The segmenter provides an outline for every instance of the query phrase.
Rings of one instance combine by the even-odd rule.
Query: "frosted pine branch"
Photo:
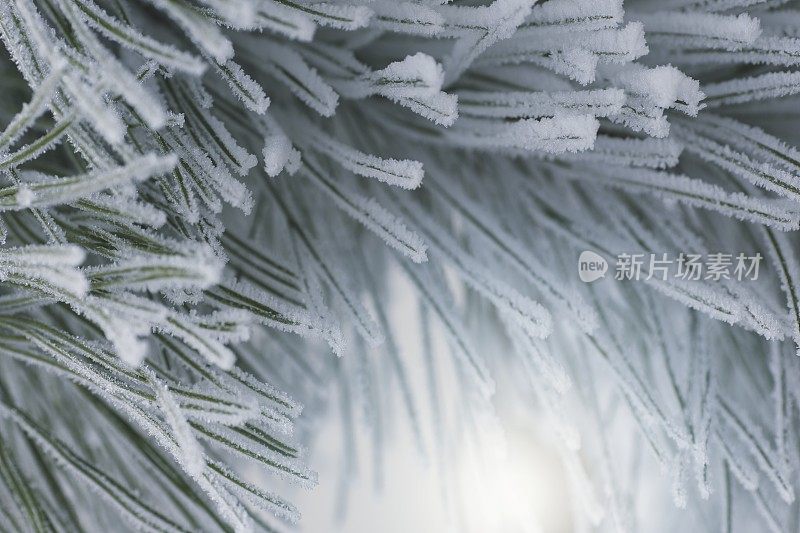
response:
[[[518,400],[556,444],[575,503],[573,522],[599,531],[719,528],[724,531],[789,530],[797,525],[799,368],[792,355],[800,344],[800,274],[797,263],[800,196],[799,108],[800,14],[793,2],[753,0],[489,0],[471,3],[277,0],[10,0],[0,3],[0,429],[0,520],[14,530],[282,531],[302,518],[283,490],[284,480],[312,489],[317,481],[307,452],[327,417],[339,417],[344,481],[356,475],[355,445],[365,424],[377,470],[395,421],[386,408],[395,393],[418,448],[428,454],[430,432],[441,472],[456,454],[505,424],[494,398]],[[659,278],[657,264],[642,265],[643,281],[580,283],[573,267],[583,250],[611,258],[620,254],[743,254],[764,258],[758,280]],[[413,321],[394,304],[405,298],[421,308],[422,340],[409,333]],[[691,510],[659,513],[673,522],[655,523],[641,512],[644,501]],[[414,380],[417,351],[424,357],[425,391]],[[646,484],[628,471],[647,472]]]

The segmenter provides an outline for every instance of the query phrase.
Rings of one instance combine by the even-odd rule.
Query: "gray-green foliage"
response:
[[[742,527],[797,528],[799,366],[792,355],[800,341],[800,273],[795,232],[800,225],[800,158],[792,125],[798,118],[800,14],[789,2],[758,0],[555,0],[318,2],[306,0],[0,0],[0,231],[0,525],[15,531],[100,531],[127,526],[148,531],[281,529],[300,515],[253,467],[311,488],[317,482],[304,453],[331,396],[341,400],[346,465],[352,466],[352,415],[359,412],[378,451],[388,430],[387,396],[397,393],[421,450],[431,434],[442,471],[473,411],[492,418],[491,397],[499,388],[540,407],[559,446],[582,524],[602,530],[649,530],[635,496],[639,482],[666,488],[678,506],[694,507],[671,520],[736,530],[735,508]],[[759,252],[769,260],[758,283],[664,280],[577,286],[574,261],[584,248],[611,256],[624,252]],[[421,307],[426,394],[413,387],[402,339],[414,312],[399,317],[390,304],[394,277],[411,287]],[[618,449],[620,435],[633,441],[649,466],[647,479]],[[458,384],[454,397],[440,393],[443,371]],[[432,354],[431,329],[441,334],[448,350]]]

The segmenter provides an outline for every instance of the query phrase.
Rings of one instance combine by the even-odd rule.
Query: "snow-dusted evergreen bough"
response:
[[[490,421],[496,388],[541,409],[558,444],[576,504],[573,523],[600,530],[673,530],[681,523],[725,531],[797,531],[800,431],[800,272],[796,231],[800,225],[800,151],[795,149],[800,87],[800,12],[781,0],[649,0],[497,0],[493,2],[256,0],[0,0],[0,176],[0,419],[0,520],[5,530],[109,531],[125,525],[146,531],[282,529],[300,515],[254,467],[313,487],[316,481],[303,453],[333,396],[343,415],[347,464],[351,413],[366,423],[378,451],[390,424],[385,396],[396,393],[423,448],[430,432],[439,451],[462,445],[451,426]],[[582,285],[575,274],[576,255],[585,248],[612,257],[621,252],[759,252],[767,259],[758,282],[660,280]],[[409,354],[399,349],[399,336],[418,315],[421,319],[428,388],[421,395],[408,384]],[[393,278],[413,288],[421,310],[398,317],[390,308]],[[646,488],[681,507],[686,511],[646,517],[636,495]],[[436,391],[446,376],[455,376],[458,393],[451,399]],[[447,351],[435,350],[429,332],[445,339]],[[433,430],[419,416],[423,407],[433,413]]]

